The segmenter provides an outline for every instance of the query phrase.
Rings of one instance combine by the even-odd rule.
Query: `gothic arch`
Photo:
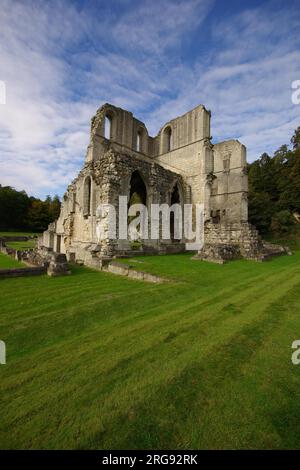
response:
[[[108,140],[116,140],[117,132],[117,118],[116,114],[114,110],[109,107],[105,109],[104,114],[102,125],[102,133],[101,131],[102,136],[106,138]]]
[[[130,223],[139,217],[140,223],[136,226],[138,227],[139,235],[142,239],[147,238],[148,228],[147,210],[148,202],[148,193],[146,185],[144,180],[141,174],[138,170],[132,172],[130,179],[128,191],[129,195],[128,200],[128,212],[132,205],[139,204],[145,206],[146,210],[140,210],[134,215],[129,215],[127,220],[130,232]]]
[[[172,142],[173,138],[172,133],[172,129],[171,125],[168,125],[163,129],[162,134],[162,149],[161,153],[166,153],[171,151],[172,149]]]
[[[131,176],[129,184],[129,198],[128,202],[129,206],[135,203],[138,203],[143,204],[147,206],[148,193],[146,184],[145,183],[144,179],[141,174],[138,170],[134,170]]]
[[[104,120],[104,134],[105,138],[109,140],[111,139],[112,123],[112,119],[110,115],[108,114],[106,114]]]
[[[172,194],[174,191],[177,186],[177,189],[179,197],[179,202],[181,205],[181,207],[184,203],[184,193],[181,181],[179,179],[175,179],[172,183],[168,192],[168,200],[169,204],[172,204]]]
[[[181,210],[183,209],[183,205],[184,203],[183,198],[183,194],[181,186],[179,182],[175,181],[172,186],[172,189],[171,189],[169,198],[171,207],[174,204],[178,204],[181,206]],[[172,241],[175,242],[181,240],[177,238],[175,238],[175,223],[180,224],[181,222],[181,228],[182,226],[182,218],[183,214],[181,212],[181,221],[176,221],[174,212],[172,211],[171,210],[170,217],[170,236]]]

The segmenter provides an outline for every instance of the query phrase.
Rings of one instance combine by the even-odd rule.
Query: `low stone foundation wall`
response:
[[[17,277],[24,277],[29,276],[46,274],[47,270],[45,266],[38,266],[36,267],[12,268],[8,269],[0,269],[0,278]]]
[[[18,250],[14,248],[8,247],[4,244],[6,243],[2,241],[0,243],[0,252],[14,258],[18,261],[21,261],[30,266],[44,266],[47,261],[46,257],[44,256],[38,251],[34,249],[22,250]]]
[[[205,228],[204,246],[193,258],[222,264],[227,261],[241,258],[258,261],[265,261],[270,259],[275,256],[292,253],[285,247],[270,244],[263,241],[255,227],[249,223],[245,222],[238,224],[214,224],[207,221]]]
[[[135,270],[129,265],[121,263],[115,261],[111,261],[113,262],[108,263],[106,267],[102,268],[102,271],[110,272],[110,273],[123,276],[126,276],[131,279],[140,280],[152,283],[157,283],[168,282],[168,280],[145,272]]]
[[[4,242],[19,242],[31,240],[37,238],[34,236],[17,236],[11,235],[13,236],[8,235],[6,236],[1,236],[0,239],[1,240]]]
[[[4,271],[12,272],[10,275],[6,273],[5,277],[15,277],[18,275],[22,276],[46,273],[50,276],[58,276],[70,274],[68,267],[66,256],[65,254],[56,253],[51,249],[42,247],[38,249],[24,250],[17,250],[6,246],[2,239],[0,242],[0,251],[5,254],[10,256],[26,264],[30,268],[25,268],[9,269]]]
[[[241,254],[240,249],[238,245],[220,244],[212,244],[206,243],[200,253],[199,253],[191,259],[197,260],[201,259],[201,260],[215,263],[219,264],[223,264],[228,261],[241,258]]]

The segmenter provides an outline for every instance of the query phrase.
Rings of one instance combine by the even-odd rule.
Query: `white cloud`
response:
[[[2,0],[0,24],[0,79],[7,83],[7,105],[0,105],[0,144],[1,184],[8,184],[36,195],[62,193],[82,165],[89,137],[89,120],[100,105],[108,101],[130,110],[145,122],[152,134],[156,133],[163,123],[201,103],[212,110],[212,132],[215,140],[238,138],[247,145],[250,159],[257,157],[264,151],[270,152],[289,140],[294,128],[299,125],[300,107],[291,104],[291,81],[300,78],[300,56],[298,44],[299,16],[295,8],[276,10],[274,2],[224,18],[211,16],[203,37],[202,26],[214,4],[212,0],[170,0],[133,2],[124,0],[115,3],[120,9],[114,8],[113,1],[99,7],[95,2],[83,3],[80,9],[72,2],[55,0],[51,2]],[[189,60],[185,60],[186,47],[195,48],[204,42],[208,45],[204,54],[190,53]],[[186,44],[191,35],[191,44]]]

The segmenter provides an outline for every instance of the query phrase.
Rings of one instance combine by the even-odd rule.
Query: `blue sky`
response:
[[[289,140],[293,131],[300,123],[300,105],[291,104],[291,82],[300,79],[300,0],[243,0],[80,0],[74,1],[0,0],[0,79],[6,83],[7,103],[0,105],[0,183],[25,190],[32,195],[43,197],[47,194],[62,194],[83,164],[89,137],[90,119],[104,102],[110,102],[131,111],[144,122],[151,134],[155,135],[163,123],[202,103],[212,111],[212,133],[214,142],[236,137],[247,146],[249,162],[265,151],[272,152]]]

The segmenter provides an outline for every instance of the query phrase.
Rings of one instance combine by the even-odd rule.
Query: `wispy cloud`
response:
[[[187,32],[192,30],[201,23],[206,17],[214,2],[207,0],[179,0],[175,1],[163,0],[156,2],[152,0],[146,0],[142,2],[135,3],[135,7],[122,17],[117,23],[114,29],[113,35],[116,41],[125,47],[125,49],[131,49],[135,55],[149,54],[155,54],[156,57],[164,57],[165,51],[179,45],[183,35]]]
[[[282,144],[288,142],[294,130],[300,123],[300,106],[293,105],[291,101],[291,84],[300,74],[300,54],[298,32],[300,25],[300,12],[293,1],[290,9],[286,9],[278,2],[272,1],[261,7],[241,12],[229,17],[214,20],[211,28],[213,40],[207,56],[197,58],[190,69],[190,77],[186,84],[173,99],[169,101],[166,108],[164,102],[151,116],[151,123],[175,116],[193,107],[196,103],[201,102],[212,111],[212,134],[215,141],[232,138],[239,138],[248,148],[248,159],[252,161],[265,151],[272,152]],[[182,73],[186,74],[186,66],[182,65]]]
[[[215,139],[238,138],[247,145],[250,158],[256,157],[265,150],[271,151],[288,140],[300,120],[300,107],[291,104],[291,81],[300,78],[299,35],[300,17],[296,3],[291,2],[289,10],[279,2],[266,3],[258,8],[243,8],[238,12],[222,17],[219,4],[210,0],[163,0],[159,2],[116,0],[109,2],[32,1],[2,0],[0,16],[0,79],[7,83],[7,105],[0,105],[0,144],[1,184],[9,184],[33,194],[61,193],[76,174],[83,162],[88,141],[90,119],[102,102],[109,101],[132,111],[145,122],[152,134],[156,133],[163,123],[200,103],[212,110],[212,132]]]

